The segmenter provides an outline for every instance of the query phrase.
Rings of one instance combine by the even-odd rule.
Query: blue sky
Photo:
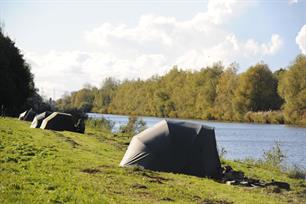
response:
[[[244,71],[250,66],[260,61],[267,63],[273,71],[286,66],[299,54],[306,51],[306,16],[306,0],[233,0],[195,1],[180,0],[151,1],[130,0],[124,1],[72,0],[68,1],[58,0],[51,1],[25,0],[0,0],[0,19],[5,25],[4,29],[6,34],[16,41],[16,45],[22,50],[34,73],[36,85],[44,95],[58,98],[65,92],[79,89],[87,82],[98,87],[105,77],[111,76],[118,79],[147,78],[155,74],[164,74],[174,65],[187,69],[197,70],[218,61],[223,61],[225,65],[235,62],[240,63],[239,71]]]

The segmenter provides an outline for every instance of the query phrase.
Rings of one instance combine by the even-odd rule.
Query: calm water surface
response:
[[[199,120],[177,119],[172,119],[179,121],[188,121],[196,123],[208,125],[214,127],[215,129],[216,136],[218,147],[224,147],[227,152],[225,157],[229,159],[261,158],[262,158],[264,151],[270,150],[272,148],[276,141],[280,143],[281,148],[287,157],[285,162],[289,164],[297,164],[306,168],[306,128],[295,127],[283,125],[263,124],[237,123],[214,122]],[[114,130],[116,131],[122,125],[126,124],[128,121],[128,116],[106,114],[88,113],[89,117],[98,118],[104,117],[115,122]],[[164,118],[150,117],[140,117],[145,121],[149,128]]]

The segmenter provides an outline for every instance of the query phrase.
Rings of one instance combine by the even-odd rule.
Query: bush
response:
[[[225,159],[225,156],[227,152],[225,148],[221,146],[219,147],[218,145],[218,148],[217,148],[219,156],[221,163],[224,163]]]
[[[289,178],[298,179],[306,179],[306,169],[303,167],[296,165],[290,166],[287,164],[283,164],[283,161],[286,157],[282,151],[280,147],[280,143],[279,142],[275,142],[275,144],[272,148],[272,149],[266,152],[264,152],[263,159],[246,158],[241,162],[262,168],[268,168],[266,169],[276,168],[281,172],[287,174]]]
[[[284,114],[280,111],[272,111],[270,117],[270,119],[271,123],[278,124],[284,124],[285,122]]]
[[[244,116],[244,120],[247,122],[264,123],[282,124],[284,124],[285,121],[283,113],[280,111],[272,111],[260,112],[256,112],[248,111]]]
[[[143,120],[138,118],[134,116],[130,116],[127,124],[120,127],[119,131],[122,133],[126,133],[132,135],[138,134],[139,133],[147,128],[146,125],[146,124]]]
[[[275,142],[275,144],[272,148],[272,149],[264,153],[263,158],[264,156],[264,160],[263,162],[268,165],[279,168],[279,169],[281,168],[281,164],[286,157],[283,153],[280,147],[280,143],[279,142]]]
[[[100,119],[94,119],[90,118],[85,121],[86,127],[90,127],[92,128],[105,130],[111,132],[115,124],[115,122],[110,120],[108,120],[103,117]]]
[[[286,168],[288,169],[286,171],[289,177],[289,178],[300,179],[306,179],[306,169],[297,165],[293,165],[293,167]]]

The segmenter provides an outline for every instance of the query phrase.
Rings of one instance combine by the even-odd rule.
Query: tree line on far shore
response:
[[[113,78],[109,78],[105,79],[100,88],[94,87],[87,85],[80,90],[64,96],[57,101],[57,107],[62,110],[76,108],[88,112],[111,113],[116,114],[187,118],[210,120],[235,121],[241,121],[267,123],[285,123],[302,125],[306,125],[306,55],[298,55],[288,67],[280,69],[274,72],[270,70],[267,64],[261,63],[252,66],[242,73],[237,73],[237,64],[232,64],[227,67],[223,66],[220,62],[197,71],[185,71],[175,66],[164,76],[154,76],[146,80],[127,80],[120,82]]]

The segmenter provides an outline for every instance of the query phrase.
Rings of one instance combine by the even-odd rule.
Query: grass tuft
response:
[[[287,173],[289,177],[289,178],[300,179],[304,179],[305,181],[306,177],[306,169],[301,167],[297,165],[292,166],[294,167],[290,167],[286,169]]]

